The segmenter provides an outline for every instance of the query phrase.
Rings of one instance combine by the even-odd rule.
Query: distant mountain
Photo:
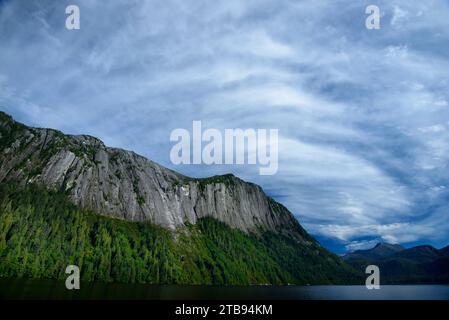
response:
[[[373,264],[379,266],[381,275],[381,279],[382,283],[399,284],[426,283],[449,283],[449,246],[439,250],[429,245],[424,245],[406,249],[399,245],[395,245],[383,243],[380,243],[371,249],[365,250],[360,250],[344,255],[343,259],[354,267],[355,269],[363,272],[367,265]]]
[[[168,169],[130,151],[107,147],[99,139],[85,135],[70,136],[55,130],[29,127],[15,121],[8,115],[0,112],[0,277],[64,278],[65,265],[75,264],[80,267],[83,278],[90,281],[108,281],[158,283],[215,284],[283,284],[287,283],[310,284],[352,283],[357,279],[356,272],[338,257],[324,249],[301,226],[286,208],[267,196],[259,186],[244,181],[232,175],[217,176],[203,179],[190,178]]]
[[[401,246],[396,244],[379,243],[374,247],[367,250],[359,250],[349,253],[344,256],[344,259],[348,261],[353,260],[364,259],[374,261],[391,256],[396,253],[404,250],[405,248]]]

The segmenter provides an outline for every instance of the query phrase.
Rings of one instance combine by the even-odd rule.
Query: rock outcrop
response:
[[[173,230],[188,223],[194,224],[199,218],[210,216],[244,232],[272,231],[291,236],[299,240],[315,242],[301,227],[297,221],[287,209],[267,196],[259,186],[244,181],[232,175],[217,176],[204,179],[197,179],[184,176],[149,160],[133,152],[105,146],[103,142],[96,138],[84,135],[76,136],[65,135],[55,130],[28,127],[15,121],[9,116],[0,112],[0,183],[15,181],[22,185],[34,183],[45,186],[50,189],[66,191],[75,205],[102,215],[133,221],[149,221],[157,225]]]

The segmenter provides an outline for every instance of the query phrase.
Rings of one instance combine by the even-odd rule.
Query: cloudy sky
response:
[[[201,177],[229,172],[261,185],[269,194],[289,208],[308,231],[314,235],[326,246],[337,252],[369,247],[380,240],[408,246],[427,243],[440,247],[449,244],[449,6],[448,1],[362,0],[295,1],[291,0],[161,1],[126,0],[102,1],[84,0],[56,1],[0,0],[0,109],[29,125],[55,128],[71,134],[88,134],[99,137],[109,145],[133,150],[184,174]],[[235,166],[173,165],[170,161],[170,132],[177,128],[191,129],[193,120],[201,120],[204,128],[279,128],[279,172],[273,176],[259,176],[257,166]],[[79,5],[81,12],[81,30],[68,31],[65,27],[65,7],[70,4]],[[365,29],[365,8],[372,3],[381,8],[381,30]]]

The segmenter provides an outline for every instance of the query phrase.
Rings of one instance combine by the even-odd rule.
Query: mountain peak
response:
[[[343,256],[343,259],[348,260],[354,260],[365,259],[372,260],[381,259],[392,256],[398,252],[405,250],[405,248],[397,244],[391,244],[383,242],[379,242],[373,247],[371,249],[359,250],[349,253]]]
[[[400,251],[405,249],[404,247],[398,244],[392,244],[384,242],[379,242],[370,250],[377,249],[387,249],[395,251]]]

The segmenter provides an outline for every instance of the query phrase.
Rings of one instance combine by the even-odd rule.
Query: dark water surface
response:
[[[381,286],[381,290],[369,290],[363,286],[256,286],[234,287],[186,286],[162,286],[130,284],[81,283],[81,290],[66,290],[64,281],[18,279],[0,279],[0,299],[108,299],[139,299],[186,300],[262,300],[266,299],[273,300],[449,300],[449,285],[427,285]]]

